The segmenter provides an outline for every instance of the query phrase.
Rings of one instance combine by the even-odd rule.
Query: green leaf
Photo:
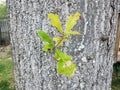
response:
[[[52,43],[52,40],[47,33],[41,30],[38,30],[37,33],[42,40],[42,41],[50,43]]]
[[[48,18],[51,19],[51,25],[55,26],[61,34],[63,31],[62,26],[60,22],[59,17],[57,14],[50,13],[49,15],[48,13]]]
[[[50,50],[54,48],[53,44],[51,44],[47,43],[47,45],[46,43],[42,49],[43,51],[48,52],[46,51]]]
[[[59,43],[61,39],[60,37],[55,37],[54,36],[53,41],[55,41],[55,46],[56,44],[58,48],[61,44],[62,43]]]
[[[55,55],[55,59],[59,61],[60,59],[63,63],[64,62],[72,60],[72,57],[61,51],[57,49],[56,48]]]
[[[66,31],[68,31],[72,29],[76,24],[80,16],[80,14],[81,13],[77,12],[73,15],[70,15],[68,18],[68,20],[66,24]]]
[[[59,74],[63,74],[67,76],[67,77],[71,77],[73,74],[74,76],[74,74],[76,70],[76,66],[73,62],[69,61],[64,62],[60,61],[59,61],[57,65],[57,71]]]
[[[46,51],[50,50],[54,48],[53,42],[52,44],[52,39],[50,38],[48,34],[41,30],[38,30],[37,33],[42,40],[42,41],[46,42],[46,43],[42,49],[43,51],[48,52]]]
[[[68,34],[74,35],[78,34],[79,36],[80,33],[76,31],[69,31]]]
[[[59,42],[61,38],[59,37],[54,37],[53,40],[54,41],[58,42],[58,40]]]

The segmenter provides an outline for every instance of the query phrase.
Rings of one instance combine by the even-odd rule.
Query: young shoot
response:
[[[56,28],[60,34],[60,36],[58,36],[51,38],[47,33],[42,30],[38,30],[37,32],[38,36],[42,39],[43,42],[45,42],[45,44],[42,49],[42,50],[46,52],[50,50],[53,50],[55,60],[58,62],[57,65],[57,72],[60,74],[66,75],[67,77],[71,77],[73,74],[74,76],[74,74],[76,70],[76,66],[72,61],[72,57],[69,55],[68,55],[60,50],[59,49],[60,46],[63,46],[63,43],[68,40],[69,40],[69,36],[74,35],[79,35],[80,33],[76,31],[72,30],[75,25],[76,25],[78,20],[79,20],[80,16],[80,14],[81,13],[77,12],[73,15],[71,15],[69,16],[65,26],[65,28],[64,30],[60,22],[59,16],[56,14],[50,13],[49,12],[48,17],[51,21],[51,25],[55,27],[56,27]]]

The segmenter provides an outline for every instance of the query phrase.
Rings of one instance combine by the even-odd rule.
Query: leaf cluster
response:
[[[72,57],[69,55],[68,55],[60,50],[59,49],[60,45],[61,47],[65,41],[68,40],[70,35],[75,35],[80,34],[79,32],[75,31],[72,30],[75,25],[76,25],[78,20],[79,20],[80,15],[81,14],[77,12],[73,15],[71,15],[69,16],[65,26],[65,31],[63,28],[60,22],[59,16],[57,14],[53,14],[53,13],[48,14],[48,17],[51,21],[51,25],[55,27],[57,27],[55,28],[59,31],[60,35],[60,36],[55,37],[51,38],[47,33],[42,30],[38,30],[37,32],[39,37],[41,38],[44,43],[45,41],[45,44],[42,49],[43,51],[47,52],[49,50],[54,50],[55,54],[54,58],[58,61],[57,66],[57,71],[59,74],[63,74],[67,76],[67,77],[71,77],[75,72],[76,70],[76,66],[72,61]]]

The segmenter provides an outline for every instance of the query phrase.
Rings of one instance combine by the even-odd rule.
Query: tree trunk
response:
[[[8,10],[9,8],[10,24],[10,33],[12,48],[13,57],[14,65],[14,73],[16,88],[16,90],[111,90],[112,65],[114,61],[114,50],[116,35],[117,19],[116,6],[117,0],[7,0]],[[52,53],[44,53],[42,50],[43,43],[42,43],[40,38],[37,36],[36,32],[39,28],[49,33],[51,36],[55,36],[57,33],[54,27],[51,27],[49,19],[47,18],[47,14],[51,12],[59,14],[62,23],[64,26],[66,21],[69,14],[73,14],[76,12],[81,12],[81,18],[78,23],[74,28],[74,30],[77,30],[82,34],[71,38],[65,45],[67,45],[63,49],[71,55],[73,56],[73,61],[77,66],[77,70],[74,76],[68,78],[63,75],[59,75],[56,71],[56,62],[51,54]]]

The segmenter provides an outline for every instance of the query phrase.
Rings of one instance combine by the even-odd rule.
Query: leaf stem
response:
[[[53,49],[53,50],[57,50],[56,49],[58,46],[65,38],[64,32],[63,31],[62,36],[60,40],[57,44]]]

